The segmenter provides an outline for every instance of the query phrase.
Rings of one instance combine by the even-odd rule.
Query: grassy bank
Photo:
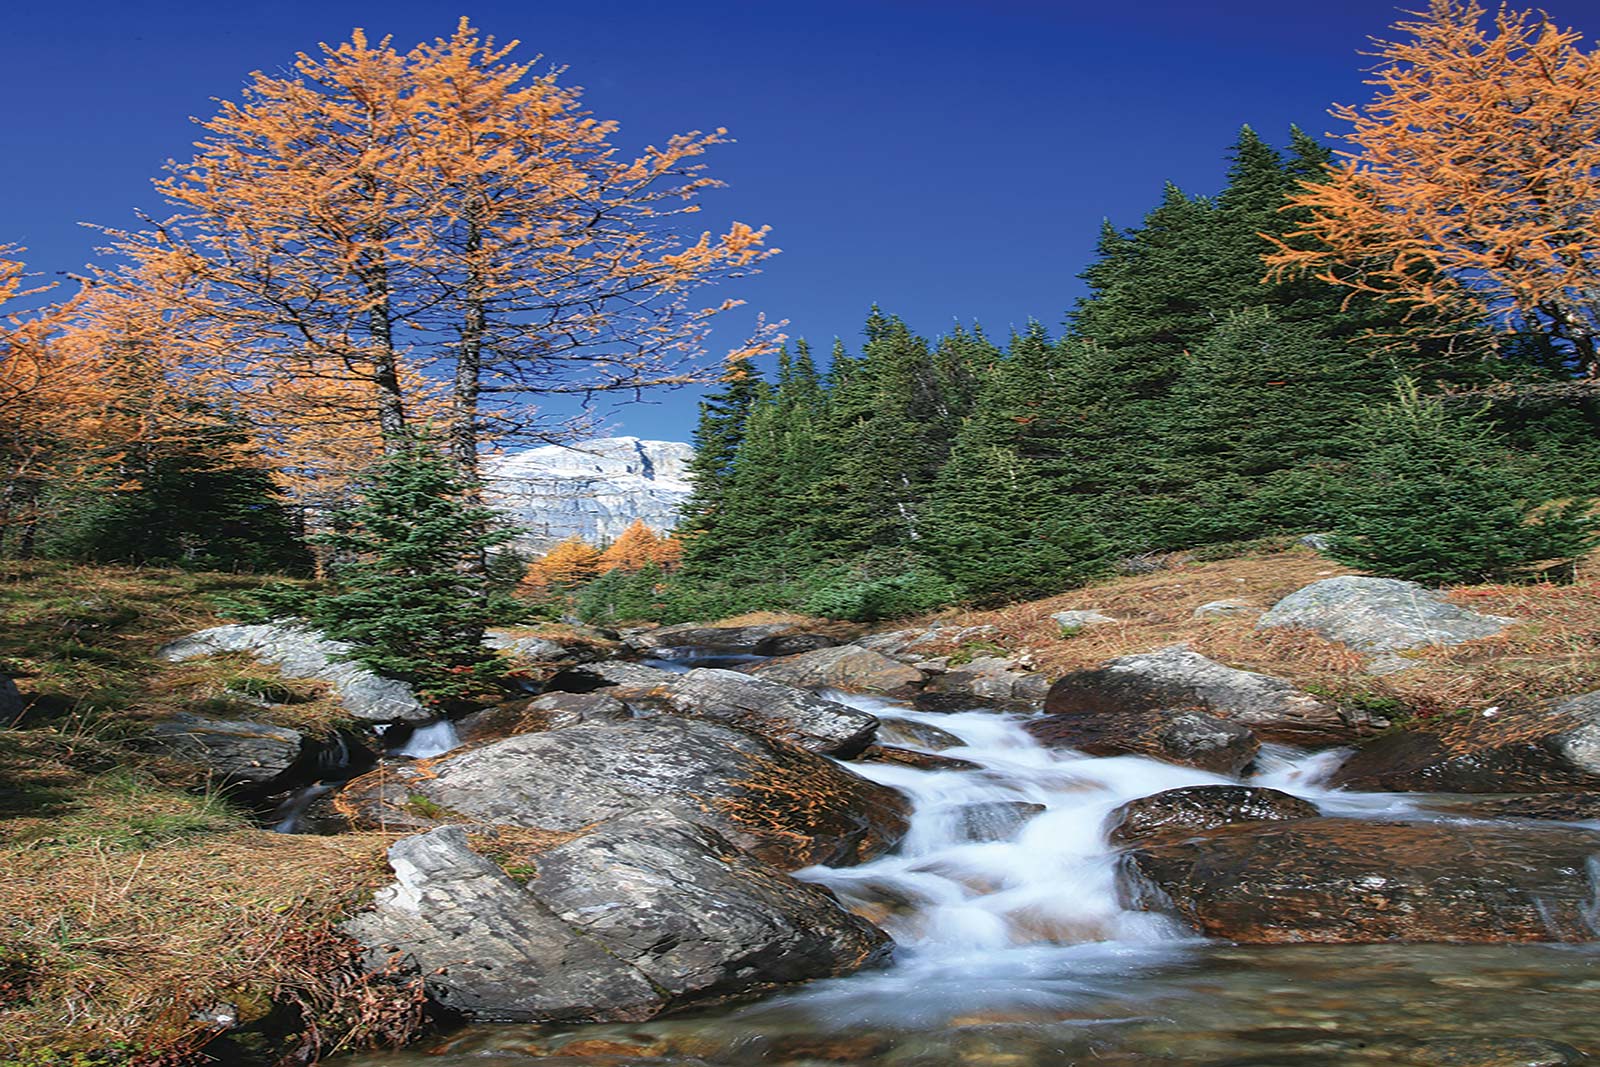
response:
[[[125,743],[150,722],[179,711],[264,718],[313,732],[331,727],[338,708],[320,689],[305,687],[290,704],[268,709],[249,701],[253,692],[282,682],[244,660],[173,667],[157,663],[153,654],[167,640],[218,621],[211,598],[251,587],[257,578],[151,569],[81,567],[8,563],[0,574],[0,669],[16,678],[30,705],[18,720],[0,724],[0,1064],[19,1065],[177,1064],[214,1041],[216,1014],[240,1016],[309,1048],[359,1043],[416,1025],[415,992],[362,979],[333,924],[386,878],[383,836],[289,837],[262,832],[186,767],[145,756]]]

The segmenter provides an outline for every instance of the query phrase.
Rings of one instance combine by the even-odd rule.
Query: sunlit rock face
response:
[[[687,472],[694,448],[681,442],[643,440],[633,437],[614,437],[541,447],[496,458],[487,465],[487,484],[495,502],[524,533],[518,543],[538,551],[575,534],[591,542],[614,540],[637,518],[661,533],[672,528],[691,490]]]

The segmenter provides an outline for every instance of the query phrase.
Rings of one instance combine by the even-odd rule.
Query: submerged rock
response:
[[[1516,621],[1508,618],[1479,614],[1446,601],[1441,595],[1414,582],[1363,576],[1343,576],[1315,582],[1282,599],[1258,621],[1256,628],[1291,627],[1308,629],[1364,652],[1391,652],[1434,645],[1453,645],[1498,634]]]
[[[339,799],[360,826],[413,825],[418,813],[435,821],[501,824],[567,832],[648,807],[671,806],[768,862],[788,870],[812,864],[842,865],[865,861],[893,846],[906,831],[908,804],[896,790],[868,781],[800,747],[703,720],[664,715],[620,722],[585,722],[559,730],[521,735],[463,751],[432,763],[423,773],[411,768],[386,768],[386,774],[358,778]]]
[[[765,679],[800,688],[830,688],[853,692],[897,692],[920,686],[926,677],[923,672],[877,652],[855,645],[840,645],[769,661],[752,668],[751,673]]]
[[[1095,714],[1060,714],[1032,720],[1023,727],[1045,747],[1071,749],[1095,756],[1139,755],[1235,777],[1253,760],[1260,747],[1260,742],[1247,727],[1200,710],[1178,708],[1134,711],[1110,710]]]
[[[680,715],[710,720],[797,744],[811,751],[842,758],[856,756],[871,743],[879,722],[876,716],[778,682],[730,670],[699,668],[675,678],[661,690],[664,702]]]
[[[1495,710],[1436,719],[1425,729],[1387,735],[1364,747],[1335,771],[1330,785],[1361,790],[1463,793],[1535,793],[1561,789],[1600,790],[1600,691],[1575,697],[1542,710]]]
[[[1592,868],[1600,848],[1600,833],[1579,828],[1439,822],[1405,823],[1317,817],[1286,822],[1227,825],[1180,838],[1165,836],[1136,844],[1121,857],[1122,891],[1126,907],[1173,912],[1204,935],[1246,943],[1594,941]]]
[[[422,705],[405,683],[382,677],[346,659],[352,647],[295,625],[277,623],[257,625],[226,625],[204,630],[170,643],[158,651],[157,657],[167,662],[177,662],[229,652],[247,654],[276,668],[284,678],[304,678],[325,682],[333,688],[349,715],[372,722],[423,722],[433,719],[434,713]]]
[[[1431,795],[1419,798],[1420,805],[1431,811],[1450,816],[1473,819],[1520,819],[1542,821],[1586,823],[1600,821],[1600,793],[1531,793],[1516,795],[1490,796],[1458,795]]]
[[[1319,809],[1309,802],[1274,789],[1225,785],[1202,785],[1169,790],[1129,802],[1113,811],[1108,820],[1108,838],[1112,844],[1122,845],[1166,835],[1193,833],[1235,823],[1291,820],[1319,817]]]
[[[1045,711],[1053,715],[1143,712],[1172,707],[1200,707],[1214,715],[1250,728],[1260,739],[1287,744],[1308,745],[1340,743],[1387,728],[1388,721],[1361,709],[1341,709],[1311,697],[1280,678],[1224,666],[1179,644],[1154,652],[1118,657],[1096,669],[1076,672],[1056,681],[1045,698]]]

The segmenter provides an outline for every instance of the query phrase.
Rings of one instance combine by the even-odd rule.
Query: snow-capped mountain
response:
[[[495,458],[486,464],[486,483],[493,503],[508,515],[524,533],[517,543],[536,552],[576,533],[592,543],[613,540],[637,518],[661,533],[673,527],[680,507],[689,497],[688,465],[695,452],[690,444],[623,436],[540,447]]]

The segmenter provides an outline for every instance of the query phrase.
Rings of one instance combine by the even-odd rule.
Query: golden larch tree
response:
[[[1308,220],[1280,242],[1267,261],[1274,275],[1308,273],[1338,286],[1445,313],[1445,320],[1470,316],[1544,334],[1569,346],[1576,361],[1592,374],[1600,328],[1600,57],[1581,48],[1579,34],[1552,24],[1545,16],[1502,8],[1491,19],[1476,0],[1432,0],[1426,13],[1395,25],[1406,39],[1376,42],[1375,97],[1365,106],[1338,106],[1331,113],[1351,125],[1345,157],[1325,182],[1307,183],[1290,201]]]
[[[663,561],[663,538],[641,519],[635,519],[614,542],[602,552],[599,563],[599,572],[604,574],[618,569],[630,573],[639,571],[652,564],[661,565]]]
[[[535,590],[543,590],[555,587],[570,587],[581,584],[600,574],[601,551],[579,535],[575,534],[552,546],[544,556],[530,564],[524,584]]]

